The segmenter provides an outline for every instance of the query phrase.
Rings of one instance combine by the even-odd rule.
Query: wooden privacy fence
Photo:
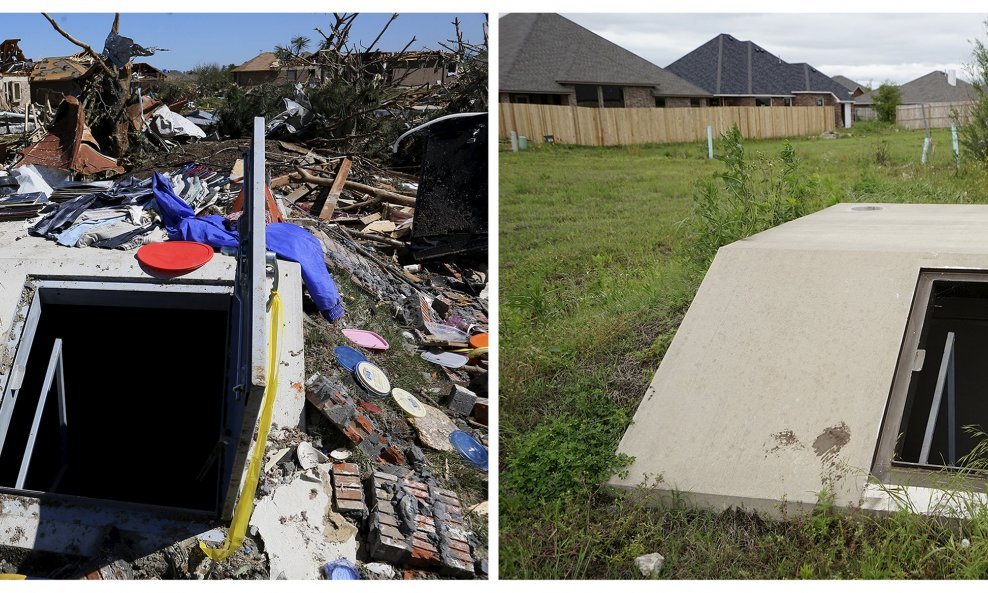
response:
[[[925,129],[927,120],[930,128],[949,128],[952,121],[952,113],[957,112],[959,124],[966,124],[969,119],[974,102],[941,102],[910,105],[899,105],[896,109],[896,124],[902,128],[911,129]],[[926,119],[924,121],[924,110]]]
[[[713,127],[714,134],[718,135],[728,130],[733,124],[737,124],[745,138],[774,138],[816,135],[835,129],[835,108],[831,106],[787,107],[616,108],[592,108],[565,106],[499,103],[499,135],[500,139],[508,139],[511,131],[528,138],[530,142],[540,143],[546,135],[552,135],[556,143],[592,146],[605,146],[698,141],[706,138],[708,125]]]

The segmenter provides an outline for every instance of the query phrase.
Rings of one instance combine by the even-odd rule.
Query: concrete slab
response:
[[[352,562],[356,560],[356,528],[332,510],[332,489],[329,464],[322,464],[300,474],[290,483],[277,486],[271,495],[257,501],[250,524],[257,527],[270,560],[271,579],[319,579],[321,566],[342,557]]]
[[[774,513],[784,499],[789,508],[813,505],[822,489],[834,493],[837,506],[887,510],[895,507],[886,486],[877,487],[870,474],[918,276],[922,269],[988,270],[988,206],[946,205],[841,204],[724,247],[718,253],[617,450],[635,458],[626,478],[613,477],[608,484],[625,490],[647,482],[659,494],[678,490],[698,504],[718,508],[737,506]],[[919,510],[933,510],[929,490],[901,484]]]

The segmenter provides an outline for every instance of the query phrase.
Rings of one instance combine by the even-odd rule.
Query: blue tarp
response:
[[[332,322],[344,316],[344,308],[337,288],[326,267],[321,246],[318,240],[304,228],[288,223],[271,223],[266,226],[266,247],[283,259],[300,263],[303,281],[313,300],[323,316]],[[207,244],[215,248],[237,247],[239,242],[237,231],[228,229],[222,216],[215,215],[196,217],[191,207],[175,194],[169,180],[159,173],[154,173],[152,186],[158,211],[171,240],[195,241]]]

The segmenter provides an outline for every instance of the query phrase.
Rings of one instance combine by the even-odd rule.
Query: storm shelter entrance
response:
[[[233,305],[232,286],[119,284],[50,281],[38,283],[26,316],[0,409],[0,488],[35,494],[60,495],[176,508],[215,514],[223,504],[231,471],[223,447],[238,436],[224,429],[231,393],[230,324]]]
[[[983,438],[976,431],[988,431],[988,274],[979,272],[923,271],[920,275],[880,440],[875,473],[880,479],[896,470],[956,470],[975,467],[970,453]]]

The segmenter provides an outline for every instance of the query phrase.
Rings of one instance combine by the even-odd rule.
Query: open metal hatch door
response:
[[[270,289],[266,278],[265,203],[266,176],[265,171],[264,118],[254,119],[252,143],[244,158],[244,192],[243,209],[238,228],[239,241],[235,282],[229,327],[229,359],[227,400],[223,417],[223,462],[220,482],[228,486],[221,490],[220,510],[222,519],[231,519],[240,490],[267,380],[268,315],[267,306]]]

